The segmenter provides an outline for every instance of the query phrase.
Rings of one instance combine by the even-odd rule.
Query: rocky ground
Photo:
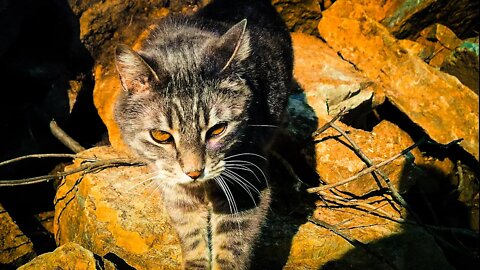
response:
[[[478,33],[479,3],[475,1],[343,0],[272,0],[292,32],[298,88],[289,100],[289,124],[281,133],[270,158],[270,175],[275,178],[273,203],[251,269],[470,269],[480,264],[479,244],[479,144],[479,62]],[[121,0],[18,1],[8,0],[0,3],[0,76],[2,80],[0,153],[0,269],[178,269],[181,259],[178,241],[161,206],[157,193],[147,184],[139,184],[147,169],[124,160],[128,155],[112,117],[113,103],[119,89],[118,79],[112,65],[112,50],[119,41],[136,47],[152,22],[174,13],[191,13],[209,1],[182,0],[172,1]],[[71,153],[55,126],[51,127],[52,119],[84,149],[72,160],[71,156],[30,159],[8,163],[1,161],[36,153]],[[65,172],[73,172],[63,177],[29,178],[48,174],[59,175]]]

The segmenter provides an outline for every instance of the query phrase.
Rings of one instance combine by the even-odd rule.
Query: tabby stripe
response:
[[[251,221],[252,220],[244,220],[240,221],[232,220],[224,220],[217,225],[215,229],[215,233],[218,234],[227,233],[233,231],[238,231],[240,227],[240,229],[244,229],[250,227]]]
[[[216,259],[217,263],[221,266],[220,269],[236,269],[237,263],[233,261],[222,258],[219,258],[218,254],[216,257]]]
[[[185,248],[190,251],[196,249],[199,245],[201,243],[201,239],[198,239],[194,241],[186,246]]]
[[[238,257],[242,255],[243,253],[243,252],[241,247],[237,245],[227,245],[225,244],[220,246],[220,249],[230,252],[233,256]]]
[[[207,260],[202,258],[203,259],[199,259],[191,260],[186,261],[185,266],[188,269],[197,268],[202,269],[206,269],[207,264],[208,266],[208,262]]]

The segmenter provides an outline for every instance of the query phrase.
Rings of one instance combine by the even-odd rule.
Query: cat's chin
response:
[[[199,179],[195,180],[191,180],[183,182],[178,182],[177,184],[181,186],[188,187],[199,187],[210,181],[212,179]]]

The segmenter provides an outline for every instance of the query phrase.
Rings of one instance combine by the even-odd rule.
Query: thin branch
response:
[[[338,114],[337,114],[328,122],[314,132],[313,131],[312,136],[313,138],[319,135],[326,130],[335,122],[339,119],[346,114],[346,108],[342,108],[339,112]]]
[[[55,120],[51,120],[50,124],[49,125],[51,133],[64,145],[75,153],[83,152],[86,149],[82,146],[65,132],[64,130],[59,127]]]
[[[389,178],[384,172],[379,169],[374,171],[374,176],[376,172],[382,177],[384,181],[387,185],[394,199],[401,205],[410,212],[416,217],[418,218],[416,214],[414,214],[411,208],[394,186],[391,182]],[[347,133],[333,123],[330,123],[331,127],[340,132],[345,139],[350,143],[354,150],[357,155],[366,163],[369,168],[375,165],[354,141],[350,137]],[[377,180],[376,176],[375,178],[376,182]]]
[[[83,171],[88,173],[89,172],[101,170],[105,168],[113,167],[126,166],[144,166],[145,164],[135,161],[129,161],[125,159],[109,159],[105,160],[100,160],[92,162],[82,165],[77,168],[70,170],[49,175],[40,176],[28,178],[11,180],[0,180],[0,187],[8,187],[33,184],[39,183],[66,176]]]
[[[52,158],[50,157],[59,158],[77,158],[79,157],[75,154],[74,154],[55,153],[51,154],[34,154],[23,156],[0,162],[0,167],[5,165],[23,160],[27,159],[36,158]]]
[[[313,188],[307,189],[307,192],[311,193],[315,193],[349,183],[356,180],[362,176],[370,173],[378,169],[379,168],[391,163],[392,162],[403,155],[407,154],[408,153],[413,149],[424,142],[424,139],[421,139],[421,140],[417,142],[403,150],[399,153],[384,161],[380,163],[376,164],[361,171],[355,175],[349,178],[339,182],[331,184]]]
[[[389,268],[396,270],[399,270],[399,268],[391,262],[386,259],[386,258],[376,251],[368,246],[368,245],[345,234],[335,227],[327,223],[317,219],[314,217],[309,217],[308,220],[312,223],[318,226],[320,226],[327,229],[341,237],[353,246],[355,247],[364,249],[366,252],[385,264],[389,266]]]

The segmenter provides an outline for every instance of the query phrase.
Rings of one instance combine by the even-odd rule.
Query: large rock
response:
[[[116,269],[110,262],[105,263],[103,260],[101,264],[95,259],[94,254],[77,244],[73,243],[67,243],[51,252],[43,254],[26,264],[17,269],[22,270],[34,270],[38,269],[47,270],[59,270],[63,269],[74,270],[93,270],[100,269],[96,266],[104,265],[101,269],[110,270]]]
[[[363,104],[368,104],[369,109],[383,102],[381,91],[375,84],[355,70],[354,66],[340,58],[337,53],[324,42],[315,37],[300,33],[292,33],[292,38],[294,53],[294,76],[310,103],[316,104],[315,109],[318,118],[328,119],[330,115],[335,115],[343,108],[349,110],[353,110]]]
[[[316,26],[321,17],[321,7],[317,1],[311,0],[273,0],[272,3],[278,12],[286,23],[290,31],[301,32],[312,35],[318,35],[318,31],[316,30]]]
[[[478,1],[462,0],[453,1],[445,0],[424,0],[420,1],[402,0],[392,0],[385,3],[393,3],[386,11],[385,18],[382,19],[382,24],[386,26],[394,35],[400,38],[416,37],[423,28],[435,23],[440,23],[445,25],[451,29],[456,33],[463,38],[471,35],[475,35],[475,31],[478,31],[477,22],[480,14],[479,9],[480,6]],[[378,5],[378,1],[364,0],[355,2],[367,2],[371,4]]]
[[[319,32],[326,41],[347,60],[353,63],[370,79],[383,86],[387,98],[435,141],[445,144],[460,138],[464,139],[460,144],[463,148],[478,160],[479,156],[478,134],[479,130],[479,112],[478,96],[467,87],[460,83],[456,78],[431,67],[415,55],[409,54],[388,31],[385,27],[373,20],[363,10],[362,6],[350,0],[339,0],[327,10],[319,24]]]
[[[9,265],[12,266],[18,266],[34,257],[36,252],[33,249],[33,245],[29,238],[23,234],[23,233],[15,223],[12,219],[8,213],[0,203],[0,267]]]
[[[144,181],[150,176],[146,167],[120,167],[104,169],[93,173],[79,173],[68,176],[58,188],[55,201],[54,233],[58,246],[71,242],[77,243],[96,254],[103,256],[112,253],[123,260],[129,265],[138,269],[176,269],[180,267],[181,253],[176,234],[170,224],[159,199],[159,193],[151,181]],[[100,159],[117,158],[123,156],[110,147],[91,148],[80,155]],[[82,163],[82,159],[78,159],[66,170],[78,167]]]

